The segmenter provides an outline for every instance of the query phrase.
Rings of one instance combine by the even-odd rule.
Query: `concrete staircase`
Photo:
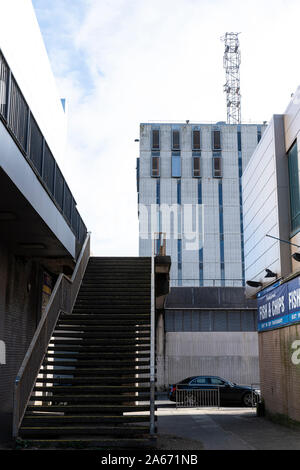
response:
[[[149,378],[150,368],[150,319],[151,297],[151,258],[100,258],[92,257],[89,261],[84,277],[72,314],[61,313],[46,354],[19,432],[19,438],[32,446],[57,447],[102,447],[134,448],[153,444],[154,436],[149,434],[150,424],[149,408],[150,390]]]

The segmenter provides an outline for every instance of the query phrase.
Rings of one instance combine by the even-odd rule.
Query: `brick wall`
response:
[[[292,356],[295,351],[292,347],[293,342],[300,339],[300,323],[295,325],[259,333],[259,347],[260,377],[262,396],[264,400],[267,413],[274,415],[279,415],[283,418],[295,421],[300,422],[300,364],[294,364],[292,361]],[[300,358],[300,353],[297,357]]]
[[[39,265],[35,262],[28,259],[20,258],[16,257],[12,254],[0,244],[0,340],[5,342],[6,348],[6,364],[0,366],[0,442],[8,440],[11,436],[12,411],[13,399],[13,390],[15,378],[34,333],[40,317],[40,311],[41,307],[40,302],[42,285],[41,284],[41,271]]]

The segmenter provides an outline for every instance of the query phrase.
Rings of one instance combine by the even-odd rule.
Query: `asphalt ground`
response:
[[[256,417],[256,408],[203,408],[199,409],[193,408],[176,408],[172,402],[165,401],[158,409],[157,413],[158,419],[158,436],[157,449],[198,450],[300,450],[300,431],[274,423],[263,417]]]

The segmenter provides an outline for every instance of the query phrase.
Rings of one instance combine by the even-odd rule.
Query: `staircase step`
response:
[[[150,393],[140,393],[137,395],[126,395],[110,396],[95,394],[97,395],[69,395],[37,396],[32,395],[31,401],[43,402],[78,403],[89,404],[93,403],[96,406],[99,402],[112,404],[115,403],[120,403],[148,401],[150,398]]]
[[[62,358],[63,359],[76,359],[80,360],[85,359],[99,359],[99,352],[70,352],[72,351],[64,352],[58,351],[56,347],[54,352],[48,352],[45,357],[48,359]],[[140,353],[142,354],[136,353],[137,354],[131,353],[122,353],[122,359],[127,360],[133,360],[138,359],[149,358],[149,353]],[[101,353],[101,359],[112,360],[116,358],[116,353]]]
[[[113,325],[113,324],[105,326],[106,325],[76,325],[67,323],[59,322],[56,326],[55,331],[57,332],[62,331],[68,331],[97,332],[101,333],[106,332],[110,333],[111,332],[122,332],[127,331],[131,333],[134,332],[150,332],[150,325],[141,325],[137,326],[136,324],[124,326],[126,325]]]
[[[137,387],[133,385],[83,385],[77,385],[71,384],[68,386],[61,385],[49,386],[35,386],[33,390],[35,392],[47,392],[55,394],[55,396],[62,393],[73,394],[93,394],[98,393],[105,394],[109,393],[113,394],[120,393],[118,394],[129,393],[138,393],[149,392],[150,388],[149,386],[139,386]]]
[[[119,317],[116,313],[113,320],[110,315],[102,313],[100,318],[98,314],[77,314],[73,313],[69,314],[61,314],[58,321],[65,321],[67,320],[72,322],[76,321],[85,322],[88,324],[95,322],[99,324],[100,320],[102,322],[107,320],[111,322],[117,320],[138,322],[143,321],[150,321],[150,313],[149,311],[143,314],[135,314],[137,313],[129,314],[120,314]]]
[[[53,337],[51,338],[51,342],[58,344],[63,344],[70,343],[70,345],[75,344],[79,344],[86,345],[88,344],[97,346],[106,345],[112,346],[115,345],[121,345],[125,347],[126,345],[130,346],[131,345],[144,345],[149,344],[149,339],[145,339],[129,338],[131,339],[125,338],[97,338],[99,337],[91,338],[83,338],[85,337],[79,338],[77,337],[73,338],[64,336],[62,339],[57,339]]]
[[[150,354],[150,350],[143,346],[127,346],[110,346],[109,351],[107,347],[103,346],[88,345],[84,345],[81,343],[77,345],[73,343],[61,344],[62,340],[57,340],[61,342],[59,343],[52,341],[48,348],[48,352],[53,352],[60,351],[58,352],[66,351],[70,352],[95,353],[100,353],[104,357],[108,357],[115,356],[115,353],[119,352],[123,355],[131,355],[135,352],[142,354]],[[59,344],[55,347],[54,343]]]
[[[49,413],[50,414],[40,414],[42,415],[33,414],[25,415],[23,422],[24,427],[32,426],[36,427],[37,426],[45,425],[58,426],[66,424],[75,423],[77,424],[82,423],[89,423],[100,424],[107,423],[112,425],[115,424],[142,423],[149,423],[149,415],[125,415],[121,416],[97,415],[57,415]]]
[[[43,362],[43,366],[48,366],[59,367],[63,366],[81,368],[79,367],[84,367],[88,366],[93,367],[115,367],[119,368],[131,366],[133,367],[133,369],[138,367],[149,366],[150,362],[149,360],[147,361],[142,360],[140,361],[124,361],[118,358],[114,361],[109,361],[96,359],[92,361],[92,360],[87,361],[83,360],[72,360],[66,361],[68,360],[56,360],[52,361],[44,360]]]
[[[66,350],[72,351],[76,350],[85,351],[97,351],[100,353],[108,353],[110,354],[114,352],[118,353],[128,353],[136,351],[146,352],[150,349],[150,345],[110,345],[110,346],[90,344],[82,341],[69,340],[52,340],[48,348],[48,351],[57,350],[61,351]]]
[[[135,306],[128,305],[124,306],[115,307],[111,306],[111,307],[106,306],[100,307],[93,307],[89,308],[85,307],[75,306],[73,310],[74,314],[98,314],[103,315],[101,314],[120,315],[135,314],[138,321],[139,315],[149,314],[149,308],[143,306],[133,305]]]
[[[90,405],[84,404],[75,404],[71,405],[29,405],[27,408],[27,412],[43,412],[43,413],[51,411],[51,412],[64,413],[76,413],[80,413],[84,414],[89,413],[113,414],[131,413],[142,412],[149,412],[149,404],[130,405],[128,404],[124,405],[112,404],[107,405],[103,404],[99,405],[99,404]]]
[[[95,338],[99,340],[111,338],[112,339],[120,339],[124,338],[130,340],[128,339],[141,338],[150,338],[149,332],[134,332],[136,331],[131,332],[127,331],[128,332],[122,332],[118,331],[112,332],[105,331],[101,333],[102,332],[95,332],[87,331],[89,332],[81,331],[75,332],[71,331],[63,330],[65,331],[60,331],[54,330],[52,337],[59,338],[82,338],[83,340],[91,338]]]
[[[77,367],[76,368],[62,369],[43,369],[43,373],[46,374],[53,375],[55,372],[55,375],[64,376],[70,375],[71,376],[77,377],[78,375],[83,376],[105,376],[109,375],[116,374],[124,376],[129,376],[149,374],[151,369],[147,368],[141,368],[137,369],[133,368],[122,368],[118,367],[114,368],[105,367],[99,368],[92,368],[85,369]]]
[[[131,439],[120,437],[116,440],[111,438],[87,438],[87,437],[78,439],[74,438],[70,439],[35,439],[31,438],[30,440],[26,439],[26,448],[34,447],[32,448],[55,449],[74,449],[87,448],[91,450],[94,449],[101,449],[106,450],[112,448],[127,450],[131,450],[142,449],[142,450],[155,448],[156,442],[156,436],[146,435],[141,438],[131,438]],[[20,443],[22,443],[22,439],[20,439]]]
[[[56,426],[34,427],[33,426],[29,427],[21,426],[20,433],[21,437],[28,437],[37,435],[40,436],[44,435],[48,436],[55,435],[66,435],[70,436],[75,434],[80,435],[84,435],[88,434],[96,436],[104,435],[108,436],[112,435],[119,436],[123,437],[124,435],[128,436],[132,435],[145,434],[149,433],[149,426],[122,426],[121,428],[106,426],[87,425],[85,426],[62,426],[64,427]]]
[[[72,384],[77,385],[86,385],[84,384],[93,385],[119,385],[139,383],[149,384],[150,377],[124,377],[120,376],[116,377],[106,377],[108,376],[100,377],[96,377],[90,376],[88,377],[52,377],[38,377],[35,383],[40,383],[68,385]]]

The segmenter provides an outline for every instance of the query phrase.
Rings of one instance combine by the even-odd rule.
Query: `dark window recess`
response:
[[[261,127],[259,126],[257,129],[257,142],[259,143],[261,139],[262,135]]]
[[[1,52],[0,53],[0,114],[4,117],[6,117],[7,111],[7,95],[8,73],[8,67]]]
[[[61,172],[58,166],[56,168],[56,172],[55,191],[55,197],[56,201],[61,209],[63,208],[63,204],[64,184],[64,180]]]
[[[220,130],[214,130],[213,133],[213,150],[221,150],[221,134]]]
[[[43,137],[39,129],[35,120],[31,114],[30,116],[30,135],[29,140],[30,138],[29,158],[33,163],[39,174],[42,175],[42,163],[43,141]]]
[[[289,181],[290,203],[291,223],[291,227],[292,233],[298,232],[300,228],[300,195],[299,174],[298,157],[297,140],[288,153],[288,159]]]
[[[201,163],[200,157],[193,157],[193,177],[199,177],[201,176],[200,161]]]
[[[195,150],[200,150],[201,148],[200,130],[193,130],[192,149]]]
[[[71,226],[73,230],[73,231],[76,235],[77,239],[78,238],[79,228],[79,224],[80,216],[76,207],[74,203],[74,205],[72,211],[72,215]]]
[[[10,105],[9,121],[8,122],[9,127],[15,136],[24,151],[26,151],[27,139],[27,131],[28,115],[29,109],[14,78],[11,77]]]
[[[242,142],[241,135],[241,131],[238,131],[237,135],[238,143],[238,151],[242,151]]]
[[[221,156],[213,156],[213,177],[216,178],[221,178],[222,176],[222,161]]]
[[[43,177],[44,180],[48,188],[52,195],[54,195],[54,179],[55,161],[53,156],[47,144],[45,146],[44,156]]]
[[[159,167],[159,163],[160,157],[153,156],[152,158],[152,162],[151,175],[153,177],[159,177],[160,175]]]
[[[67,185],[65,183],[64,198],[64,213],[68,221],[71,223],[71,219],[72,211],[73,200],[72,195]]]
[[[155,150],[159,150],[160,148],[160,135],[159,130],[152,130],[152,149]]]
[[[172,149],[175,150],[180,150],[180,134],[179,130],[173,130],[172,133]]]
[[[83,244],[87,231],[86,227],[81,218],[79,220],[78,237],[80,243]]]

